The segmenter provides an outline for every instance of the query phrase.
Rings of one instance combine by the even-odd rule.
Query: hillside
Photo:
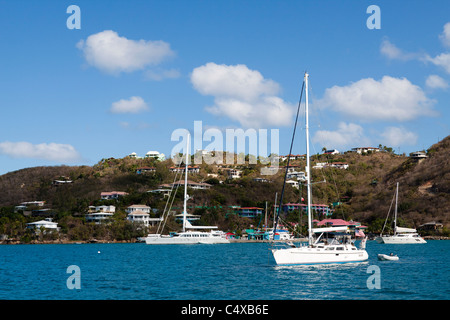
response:
[[[357,220],[369,225],[374,232],[381,227],[388,212],[394,192],[396,182],[400,182],[399,201],[399,220],[404,226],[415,227],[430,221],[437,221],[449,228],[450,182],[450,164],[447,156],[450,150],[450,136],[427,149],[427,158],[419,162],[408,157],[385,152],[363,154],[349,153],[337,155],[314,155],[311,163],[348,163],[348,169],[327,168],[323,169],[312,169],[313,191],[313,202],[326,204],[341,203],[335,209],[335,217]],[[102,204],[100,193],[104,191],[125,191],[129,195],[114,204],[118,207],[117,220],[124,220],[126,207],[132,204],[146,204],[162,212],[166,202],[162,195],[146,192],[157,189],[159,185],[173,182],[176,176],[168,170],[173,164],[171,160],[160,162],[148,159],[127,159],[103,159],[94,166],[63,166],[27,168],[0,176],[0,234],[9,232],[13,220],[30,221],[31,217],[24,218],[13,212],[15,206],[25,201],[44,200],[46,207],[55,211],[55,220],[72,221],[64,226],[82,224],[72,219],[83,217],[89,206]],[[275,196],[280,196],[285,169],[281,168],[275,176],[259,176],[261,165],[220,166],[201,164],[200,173],[190,175],[188,180],[211,183],[212,187],[207,190],[189,190],[191,212],[202,216],[200,223],[214,223],[226,230],[235,230],[261,223],[260,219],[241,218],[233,214],[232,206],[253,207],[268,208],[268,219],[272,219]],[[299,202],[300,197],[306,197],[306,188],[300,185],[300,190],[287,185],[283,203]],[[226,179],[226,167],[242,170],[241,179]],[[135,170],[145,166],[155,167],[155,173],[137,174]],[[182,195],[180,189],[173,206],[179,210],[182,206]],[[289,165],[297,165],[303,170],[306,160],[294,160]],[[71,180],[67,184],[55,185],[53,180]],[[271,182],[259,182],[252,180],[259,177],[268,178]],[[294,215],[285,219],[295,221],[299,217]],[[172,229],[177,229],[173,220],[168,226]],[[286,166],[285,161],[279,166]]]

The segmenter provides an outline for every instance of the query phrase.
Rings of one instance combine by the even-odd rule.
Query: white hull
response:
[[[145,238],[146,244],[153,245],[157,245],[178,244],[176,245],[185,244],[222,244],[231,243],[228,239],[208,233],[202,232],[185,232],[172,236],[150,235]]]
[[[352,263],[362,262],[368,260],[368,253],[364,250],[357,249],[353,246],[349,246],[328,246],[320,248],[318,247],[302,247],[282,249],[276,249],[272,250],[273,255],[275,260],[278,265],[304,265],[327,264]],[[342,250],[336,250],[338,247]]]
[[[382,254],[378,254],[378,260],[385,261],[394,261],[399,260],[398,256],[393,256]]]
[[[422,244],[427,243],[424,239],[417,235],[397,235],[395,236],[383,236],[376,238],[377,243],[384,244]]]

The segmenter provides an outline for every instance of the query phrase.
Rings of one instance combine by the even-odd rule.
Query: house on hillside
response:
[[[223,170],[227,171],[226,172],[226,175],[228,179],[237,179],[241,178],[242,174],[242,171],[234,168],[227,168]]]
[[[337,150],[335,149],[331,149],[330,150],[326,150],[325,149],[324,154],[332,155],[339,154],[341,153]]]
[[[361,154],[371,152],[380,152],[380,149],[375,147],[356,147],[351,149],[351,152],[357,152],[355,153]]]
[[[313,210],[320,215],[325,216],[330,216],[332,215],[334,211],[328,205],[322,204],[311,204],[311,209]],[[296,203],[289,203],[282,205],[282,210],[286,213],[292,211],[297,211],[301,209],[304,213],[307,213],[307,206],[306,204]]]
[[[188,174],[196,174],[200,173],[200,167],[198,166],[188,166]],[[187,170],[186,169],[183,165],[183,167],[170,167],[169,170],[170,171],[173,173],[183,173]]]
[[[147,206],[148,205],[137,204],[136,205],[132,205],[126,208],[128,209],[124,210],[129,214],[130,213],[132,213],[136,211],[141,211],[149,214],[151,210],[151,207]]]
[[[89,213],[100,212],[115,213],[116,207],[112,205],[103,205],[99,206],[89,206],[88,211]]]
[[[295,160],[306,159],[306,155],[302,155],[298,154],[297,155],[291,154],[287,154],[289,155],[281,156],[278,158],[282,161],[284,161],[288,159],[291,161]]]
[[[136,170],[137,175],[138,174],[141,174],[152,173],[156,172],[156,168],[154,167],[141,167]]]
[[[165,159],[165,155],[162,153],[157,152],[159,151],[148,151],[145,156],[145,158],[149,158],[158,160],[159,161],[164,161]]]
[[[128,195],[128,193],[126,192],[116,191],[112,191],[110,192],[101,192],[101,199],[104,200],[109,200],[118,199],[119,197]]]
[[[109,205],[103,205],[101,206],[89,206],[88,212],[89,213],[85,214],[85,218],[86,222],[92,222],[96,224],[99,224],[108,220],[114,215],[116,208],[115,206]]]
[[[341,162],[333,162],[335,163],[330,163],[325,167],[328,167],[340,169],[348,169],[349,165],[347,163]]]
[[[199,183],[189,180],[187,180],[187,186],[188,188],[197,189],[210,189],[212,185],[207,183]],[[170,194],[170,189],[173,187],[184,187],[184,180],[179,180],[171,184],[165,184],[159,185],[160,190],[168,190]]]
[[[162,187],[158,189],[148,191],[146,192],[161,194],[165,197],[169,197],[171,192],[171,190],[169,186],[167,184],[167,187]],[[166,186],[165,184],[164,186]]]
[[[236,208],[235,211],[239,216],[244,217],[253,218],[262,214],[263,212],[263,208],[255,207],[239,207],[241,208]]]
[[[286,184],[288,184],[295,188],[299,189],[299,185],[298,181],[292,180],[288,180],[287,179]]]
[[[426,154],[426,152],[422,151],[416,151],[418,152],[414,152],[410,153],[410,158],[417,160],[419,160],[424,159],[428,157]]]
[[[442,230],[443,228],[443,224],[435,221],[432,221],[418,226],[417,230],[438,231]]]
[[[60,230],[57,223],[54,222],[53,223],[51,218],[48,218],[46,219],[30,223],[27,223],[27,228],[35,230],[36,233],[39,233],[43,227],[45,233],[45,230],[49,230],[58,231]]]

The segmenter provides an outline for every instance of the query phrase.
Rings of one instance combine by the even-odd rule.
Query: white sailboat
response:
[[[366,239],[362,240],[360,248],[357,248],[351,240],[347,227],[312,228],[311,192],[310,169],[309,138],[308,101],[308,73],[305,73],[304,79],[306,98],[305,108],[306,114],[306,124],[305,128],[306,136],[306,147],[307,157],[306,172],[307,182],[308,244],[304,246],[297,247],[290,243],[289,247],[281,248],[271,249],[274,258],[277,265],[307,265],[326,264],[353,263],[362,262],[368,259],[368,254],[365,249]],[[324,235],[331,232],[336,235],[332,240],[325,239]],[[314,234],[320,235],[314,240]],[[339,236],[335,234],[338,232]]]
[[[397,215],[398,193],[399,184],[397,181],[395,197],[394,230],[394,235],[381,235],[375,239],[378,243],[383,244],[422,244],[427,242],[418,234],[416,229],[399,227],[397,225]],[[389,216],[389,212],[385,222],[382,232],[383,232],[385,226]]]
[[[188,197],[187,192],[187,186],[189,147],[190,136],[188,133],[185,166],[184,202],[183,207],[183,225],[182,232],[175,233],[170,235],[154,234],[149,234],[145,239],[146,244],[152,245],[175,244],[218,244],[231,243],[226,237],[226,235],[223,231],[217,230],[218,226],[193,226],[186,218],[187,213],[186,206]],[[194,229],[205,230],[210,230],[208,231],[194,231]]]

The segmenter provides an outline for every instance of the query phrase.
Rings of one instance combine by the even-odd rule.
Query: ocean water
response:
[[[221,245],[184,245],[152,246],[141,243],[129,244],[66,244],[44,245],[0,245],[0,300],[110,300],[278,300],[311,299],[337,300],[344,299],[373,300],[411,300],[415,299],[436,300],[448,300],[450,296],[450,241],[430,241],[426,244],[412,245],[389,245],[368,241],[366,248],[370,256],[367,262],[354,265],[300,266],[281,267],[276,265],[269,250],[269,243],[236,243]],[[400,261],[377,261],[377,253],[392,253],[399,255]],[[68,278],[78,275],[80,288],[68,289]],[[79,274],[72,274],[67,268],[74,265],[79,268]],[[372,286],[375,275],[379,281],[379,289]],[[372,267],[379,271],[373,274]],[[70,279],[70,284],[78,283]]]

